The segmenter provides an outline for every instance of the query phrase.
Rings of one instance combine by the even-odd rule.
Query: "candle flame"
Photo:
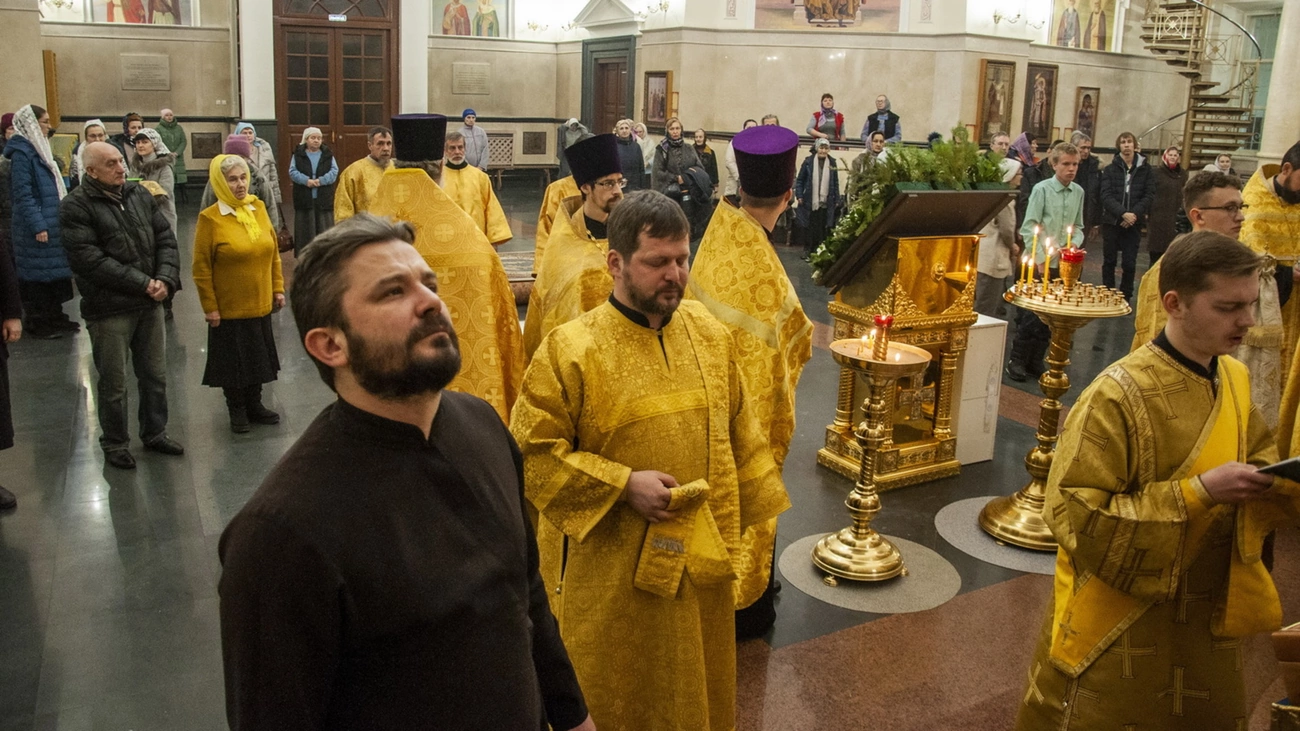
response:
[[[896,362],[902,361],[901,360],[901,353],[897,352],[895,354],[895,358]]]

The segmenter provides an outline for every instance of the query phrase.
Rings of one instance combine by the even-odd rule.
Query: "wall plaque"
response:
[[[190,156],[195,160],[208,160],[221,154],[225,137],[224,133],[210,132],[193,132],[191,136],[191,141],[189,147]]]
[[[119,55],[121,90],[170,90],[170,56],[161,54],[124,54]]]
[[[452,93],[467,95],[490,95],[491,77],[491,63],[484,63],[457,62],[452,65]]]

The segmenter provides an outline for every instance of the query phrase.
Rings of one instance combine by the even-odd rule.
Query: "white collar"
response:
[[[217,204],[221,215],[233,215],[236,213],[235,208],[218,199]],[[245,204],[245,208],[251,208],[253,204]]]

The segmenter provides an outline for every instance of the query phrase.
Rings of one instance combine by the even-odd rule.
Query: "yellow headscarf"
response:
[[[235,217],[245,228],[252,241],[258,241],[262,236],[262,230],[258,222],[252,205],[259,200],[254,194],[248,193],[241,199],[237,199],[232,192],[221,169],[222,162],[228,158],[235,158],[243,162],[246,172],[249,168],[247,161],[236,155],[218,155],[211,160],[209,171],[209,180],[213,191],[219,201],[234,209]]]

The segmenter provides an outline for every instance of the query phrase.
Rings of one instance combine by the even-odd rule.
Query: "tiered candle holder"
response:
[[[907,574],[902,556],[891,542],[870,527],[881,508],[875,478],[880,447],[893,429],[887,404],[892,404],[895,385],[899,379],[920,375],[933,357],[926,350],[913,346],[889,341],[889,329],[893,321],[893,316],[876,316],[877,330],[872,338],[837,340],[829,346],[834,358],[840,365],[863,374],[871,389],[863,407],[868,418],[853,431],[862,455],[858,481],[845,503],[853,522],[851,526],[826,536],[813,548],[812,557],[814,564],[827,574],[823,581],[834,587],[840,578],[858,581],[880,581]]]
[[[994,499],[987,504],[979,516],[980,526],[999,541],[1034,550],[1054,551],[1058,546],[1042,515],[1047,477],[1053,462],[1059,430],[1060,398],[1069,390],[1070,382],[1064,368],[1070,364],[1069,357],[1075,332],[1093,320],[1127,315],[1132,310],[1125,297],[1114,289],[1076,282],[1082,267],[1083,249],[1065,249],[1060,252],[1062,278],[1048,282],[1022,280],[1006,293],[1005,300],[1014,305],[1034,312],[1051,330],[1051,343],[1047,360],[1049,368],[1038,381],[1045,398],[1040,403],[1040,418],[1036,436],[1037,444],[1026,456],[1025,463],[1030,482],[1013,495]]]

